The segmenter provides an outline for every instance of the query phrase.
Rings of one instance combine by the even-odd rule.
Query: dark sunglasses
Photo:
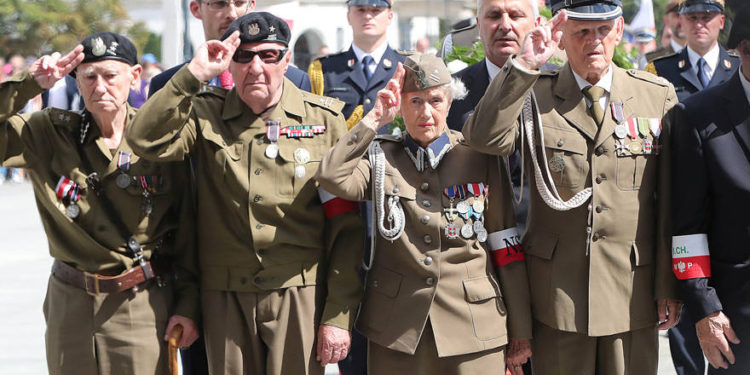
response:
[[[245,49],[237,49],[232,58],[234,62],[241,63],[247,63],[252,61],[256,55],[260,58],[262,62],[267,63],[276,63],[280,61],[285,55],[288,49],[266,49],[258,51],[249,50]]]

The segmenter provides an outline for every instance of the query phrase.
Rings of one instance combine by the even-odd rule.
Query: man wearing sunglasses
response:
[[[201,20],[204,32],[205,40],[219,40],[232,22],[236,19],[255,10],[255,0],[192,0],[189,5],[190,10],[194,17]],[[299,88],[306,91],[311,91],[310,81],[307,73],[291,65],[285,75]],[[186,62],[167,70],[153,78],[150,84],[149,97],[164,86],[169,80]],[[209,85],[231,89],[234,83],[229,72],[223,72],[207,81]]]
[[[323,374],[325,364],[337,362],[348,354],[351,330],[362,290],[357,271],[363,253],[364,226],[355,203],[344,201],[320,189],[313,178],[324,155],[347,130],[341,110],[344,102],[304,92],[283,76],[290,62],[288,47],[290,32],[286,22],[266,12],[253,12],[237,19],[228,28],[223,39],[205,42],[196,52],[196,56],[141,108],[142,115],[135,117],[127,135],[136,154],[150,160],[182,160],[191,156],[196,162],[198,248],[200,255],[204,334],[211,374]],[[228,91],[204,85],[209,79],[228,69],[234,78],[235,87]]]

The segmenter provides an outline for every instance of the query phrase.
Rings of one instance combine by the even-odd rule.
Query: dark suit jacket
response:
[[[188,62],[185,62],[169,69],[153,77],[150,83],[149,93],[149,97],[162,88],[181,67]],[[295,67],[290,65],[285,75],[290,80],[299,88],[304,91],[311,91],[311,85],[307,73]]]
[[[323,91],[322,95],[336,98],[346,103],[342,112],[347,120],[358,105],[363,105],[363,114],[367,114],[374,105],[377,92],[384,87],[396,71],[397,63],[405,61],[405,56],[396,52],[388,46],[369,82],[365,77],[362,63],[358,61],[352,48],[346,51],[320,58],[324,81]]]
[[[718,310],[724,310],[734,324],[739,318],[750,323],[750,213],[750,124],[750,107],[740,82],[739,73],[735,73],[729,81],[696,94],[674,108],[673,154],[673,235],[707,234],[710,256],[711,277],[680,280],[680,289],[687,308],[696,321]],[[744,343],[750,338],[741,336]]]
[[[673,84],[677,95],[680,102],[684,101],[689,96],[701,90],[701,85],[696,73],[693,68],[688,57],[687,46],[679,53],[656,59],[653,63],[658,76],[665,78]],[[728,80],[737,70],[740,64],[739,58],[728,53],[724,47],[719,46],[720,50],[718,63],[708,87],[716,86]]]
[[[463,100],[454,100],[451,106],[447,119],[447,124],[450,129],[461,131],[466,120],[473,111],[477,104],[484,94],[489,84],[489,74],[487,70],[486,60],[484,59],[454,74],[453,77],[461,80],[465,85],[468,91],[468,95]]]

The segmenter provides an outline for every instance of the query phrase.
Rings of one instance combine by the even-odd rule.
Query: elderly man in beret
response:
[[[180,162],[150,162],[137,157],[123,136],[124,130],[131,125],[136,110],[127,104],[129,89],[141,74],[135,47],[126,37],[112,33],[98,33],[85,38],[79,46],[62,58],[59,53],[40,58],[30,68],[0,85],[0,165],[29,169],[42,222],[46,230],[50,253],[54,259],[45,302],[47,364],[51,374],[150,374],[167,372],[167,352],[164,339],[178,323],[185,329],[179,346],[189,346],[197,337],[195,322],[199,314],[196,255],[194,251],[193,218],[187,164]],[[81,113],[50,108],[31,114],[16,115],[28,100],[53,85],[69,73],[75,77],[85,105]]]
[[[357,274],[364,243],[364,228],[355,204],[328,194],[312,179],[325,153],[347,129],[340,101],[303,92],[283,76],[290,62],[290,31],[285,21],[266,12],[254,12],[234,20],[221,41],[209,41],[200,47],[192,61],[175,74],[168,84],[146,103],[126,134],[138,154],[150,160],[179,161],[192,157],[196,162],[198,225],[204,331],[210,372],[218,374],[322,374],[324,365],[345,358],[350,344],[350,332],[362,290]],[[205,84],[208,80],[229,68],[236,86],[230,91]]]

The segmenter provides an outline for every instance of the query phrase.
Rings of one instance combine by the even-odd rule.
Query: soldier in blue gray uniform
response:
[[[391,0],[347,0],[348,9],[347,18],[353,32],[353,41],[351,47],[346,51],[317,59],[312,62],[308,70],[312,86],[312,93],[336,98],[346,103],[343,112],[349,128],[357,124],[364,114],[370,111],[375,102],[377,92],[383,88],[393,75],[399,62],[404,62],[405,56],[398,53],[388,45],[387,30],[393,18],[392,4]]]

